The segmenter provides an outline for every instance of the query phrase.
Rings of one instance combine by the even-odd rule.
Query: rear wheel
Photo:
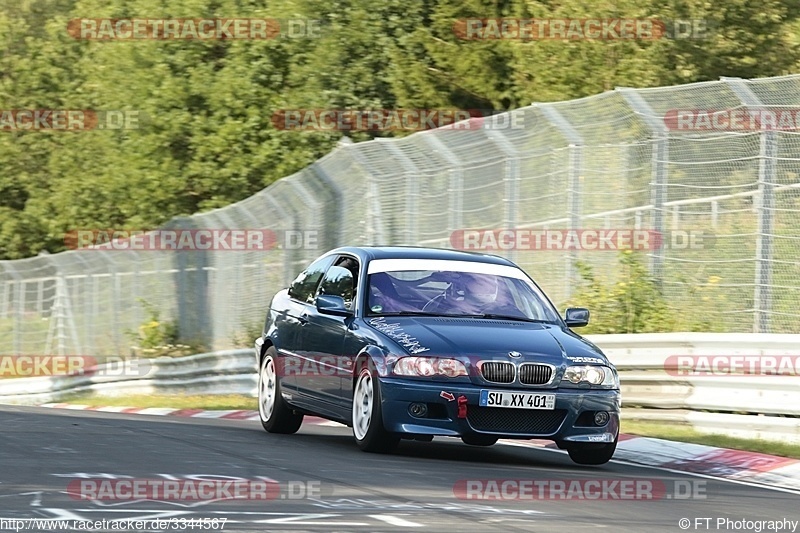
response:
[[[497,442],[498,438],[493,436],[485,435],[466,435],[461,437],[463,442],[468,445],[475,446],[492,446]]]
[[[356,442],[360,449],[367,452],[384,453],[393,450],[398,444],[400,439],[399,435],[387,431],[383,424],[380,387],[376,372],[367,364],[360,372],[356,382],[353,399],[352,416],[353,431]]]
[[[276,368],[277,352],[274,347],[269,347],[260,365],[258,388],[259,415],[263,428],[270,433],[289,434],[297,432],[303,422],[303,415],[294,413],[282,397],[279,377]]]
[[[612,458],[616,448],[618,440],[618,435],[613,442],[605,444],[582,443],[570,444],[566,447],[570,457],[575,463],[583,465],[601,465],[606,463]]]

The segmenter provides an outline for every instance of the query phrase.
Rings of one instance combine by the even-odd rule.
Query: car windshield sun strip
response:
[[[477,318],[500,319],[536,323],[555,324],[552,321],[509,315],[489,313],[475,314],[456,314],[434,313],[419,311],[397,311],[399,312],[377,313],[372,313],[371,316],[430,316],[444,318]]]

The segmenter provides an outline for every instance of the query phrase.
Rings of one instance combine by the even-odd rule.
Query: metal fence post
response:
[[[668,177],[669,140],[668,129],[663,121],[635,89],[627,88],[616,88],[625,101],[642,120],[649,129],[654,140],[651,161],[651,199],[653,207],[652,216],[652,228],[661,238],[663,243],[666,238],[664,205],[666,201]],[[665,246],[658,246],[651,255],[651,273],[654,280],[659,287],[663,287]]]
[[[534,106],[541,111],[545,119],[560,131],[569,144],[568,193],[568,204],[567,208],[570,221],[570,229],[579,229],[581,225],[582,201],[581,192],[583,173],[583,138],[552,104],[535,103]],[[572,294],[572,289],[577,274],[576,269],[577,255],[575,251],[569,251],[566,256],[565,283],[565,293],[568,299]]]
[[[410,245],[414,245],[418,243],[419,239],[419,205],[420,187],[419,178],[420,174],[418,168],[411,159],[407,156],[396,146],[394,142],[389,141],[380,143],[381,147],[388,151],[399,163],[403,171],[406,183],[406,209],[404,214],[405,224],[406,228],[402,231],[404,238],[397,244]]]
[[[769,320],[772,304],[772,295],[771,291],[773,246],[772,237],[774,221],[775,198],[774,189],[777,171],[776,164],[778,143],[776,131],[767,130],[761,132],[760,141],[758,192],[756,207],[758,214],[758,228],[756,238],[756,256],[754,290],[754,316],[753,331],[757,333],[767,333],[770,328]],[[720,79],[728,85],[745,106],[750,107],[764,106],[762,102],[742,78],[724,77]]]
[[[224,249],[210,255],[207,250],[202,252],[213,258],[216,272],[214,287],[210,285],[208,276],[201,276],[201,282],[206,285],[202,293],[209,294],[216,293],[213,298],[213,308],[208,309],[204,316],[199,319],[208,321],[206,317],[213,317],[212,322],[202,325],[209,331],[213,332],[208,342],[211,349],[218,349],[217,343],[224,340],[220,332],[224,332],[226,340],[237,333],[237,329],[242,326],[242,308],[234,302],[231,306],[231,296],[236,303],[240,294],[246,293],[248,288],[244,283],[244,259],[246,254],[238,253],[227,253]],[[229,214],[229,210],[223,208],[204,214],[204,217],[214,217],[222,223],[214,227],[221,229],[238,229],[237,224]],[[238,206],[242,212],[248,213],[242,206]],[[226,297],[219,299],[215,296],[224,294]],[[208,297],[204,303],[208,305]]]
[[[339,145],[345,148],[353,159],[364,171],[366,175],[365,182],[367,191],[366,198],[366,208],[364,216],[364,237],[366,244],[370,245],[375,244],[376,240],[381,244],[393,244],[386,240],[386,235],[378,185],[375,180],[375,176],[370,170],[370,165],[349,138],[344,137],[339,141]],[[391,146],[391,142],[386,144]],[[376,142],[381,139],[375,139]]]
[[[341,221],[345,220],[343,199],[341,189],[322,166],[318,160],[310,167],[316,177],[322,182],[329,192],[333,203],[333,209],[326,213],[327,215],[324,225],[324,240],[320,243],[324,249],[332,249],[342,245],[342,240]]]
[[[176,272],[175,296],[177,317],[170,317],[176,321],[179,335],[181,340],[201,343],[203,345],[213,346],[214,339],[211,309],[209,305],[210,291],[209,273],[207,269],[211,254],[204,250],[185,250],[179,249],[171,252],[167,252]],[[191,230],[198,229],[195,217],[186,216],[173,218],[164,228],[178,230]],[[166,318],[161,316],[162,321]]]
[[[486,132],[488,138],[506,155],[504,173],[504,216],[503,221],[504,229],[516,229],[518,222],[518,213],[517,204],[519,196],[520,184],[520,170],[519,153],[514,146],[507,138],[504,134],[492,129],[487,129]],[[513,261],[517,260],[517,251],[514,247],[509,254],[509,259]]]
[[[22,319],[24,314],[24,296],[23,281],[16,268],[9,264],[7,269],[5,269],[14,280],[16,295],[12,298],[15,303],[13,307],[13,321],[14,325],[12,329],[12,347],[14,354],[21,354]],[[6,285],[5,291],[11,291],[12,286],[9,281],[5,281]]]
[[[450,236],[454,232],[463,228],[463,169],[461,160],[455,156],[445,144],[433,133],[427,132],[420,136],[433,148],[434,152],[438,152],[448,163],[451,167],[448,171],[450,175],[449,184],[448,221]]]
[[[89,354],[90,352],[82,350],[81,345],[74,318],[73,307],[66,278],[59,268],[57,258],[48,254],[41,256],[53,267],[55,279],[55,293],[50,315],[50,323],[46,345],[45,354],[51,354],[51,331],[55,339],[57,355],[68,355],[66,341],[69,336],[75,354]]]
[[[368,174],[367,179],[367,245],[383,245],[387,244],[383,230],[382,231],[383,221],[382,210],[380,202],[379,191],[375,178],[372,174]]]
[[[269,189],[265,189],[263,195],[265,200],[273,206],[278,213],[280,220],[288,221],[290,226],[293,230],[297,224],[296,215],[293,211],[291,214],[269,193]],[[283,272],[282,285],[287,288],[293,279],[294,265],[293,265],[291,256],[285,248],[283,251]]]
[[[108,251],[104,250],[97,250],[96,253],[98,253],[109,267],[107,270],[109,273],[109,286],[111,294],[111,306],[112,314],[111,327],[112,331],[111,334],[113,341],[116,355],[121,353],[121,347],[122,339],[120,335],[122,323],[120,316],[120,303],[119,299],[121,295],[120,280],[120,274],[118,270],[116,262],[109,258]]]
[[[94,338],[91,334],[93,322],[92,320],[84,320],[83,334],[83,338],[79,335],[77,336],[78,342],[76,346],[78,353],[91,354],[95,353],[95,349]],[[70,255],[83,265],[87,274],[86,277],[86,285],[88,285],[91,278],[88,273],[91,269],[88,262],[82,257],[80,249]],[[92,299],[97,300],[97,294],[92,292]],[[139,266],[138,263],[136,266],[138,271]],[[78,290],[79,294],[81,292],[79,288]]]
[[[308,208],[307,213],[311,213],[311,217],[306,219],[306,225],[311,220],[315,230],[319,232],[320,226],[318,216],[320,211],[319,202],[309,191],[308,189],[297,176],[302,177],[302,173],[286,180],[289,184],[297,193],[300,197],[304,199],[304,203]],[[299,249],[301,260],[298,262],[307,262],[315,258],[315,254],[309,254],[305,249],[305,241]],[[308,227],[298,228],[304,234],[313,228]]]

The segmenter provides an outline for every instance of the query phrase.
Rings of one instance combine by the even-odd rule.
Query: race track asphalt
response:
[[[268,435],[256,421],[161,417],[9,406],[0,406],[0,531],[10,531],[8,519],[64,519],[78,522],[107,520],[97,530],[116,531],[113,520],[169,521],[168,527],[138,530],[209,531],[210,518],[227,519],[223,531],[408,531],[594,531],[625,532],[736,531],[725,524],[719,528],[717,520],[800,520],[800,497],[797,493],[613,462],[598,468],[574,465],[562,451],[500,444],[490,448],[469,447],[454,439],[437,439],[430,443],[403,441],[395,453],[387,455],[366,454],[354,445],[349,427],[305,424],[296,435]],[[277,481],[281,491],[268,501],[251,499],[157,501],[132,499],[107,500],[85,499],[72,493],[82,480],[123,479],[156,480],[228,478],[255,480],[265,477]],[[509,480],[513,489],[518,480],[539,480],[543,498],[484,500],[466,499],[463,489],[470,480],[473,487],[490,488],[485,480]],[[639,487],[657,487],[652,499],[640,493],[616,499],[631,481],[639,481]],[[563,485],[587,489],[564,500],[557,488]],[[198,526],[177,519],[205,519],[205,528]],[[681,518],[689,518],[689,529],[678,526]],[[606,490],[589,491],[606,481]]]

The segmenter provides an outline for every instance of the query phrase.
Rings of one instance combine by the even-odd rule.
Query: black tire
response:
[[[274,347],[268,347],[259,367],[258,396],[259,417],[262,425],[267,432],[281,434],[292,434],[298,431],[303,421],[303,414],[297,414],[288,405],[282,397],[279,375],[276,371],[277,352]],[[271,412],[265,404],[267,392],[270,388],[269,381],[270,373],[272,378],[272,407]],[[271,374],[268,369],[270,365],[272,369]]]
[[[465,444],[473,446],[481,446],[485,447],[494,445],[498,440],[499,438],[488,435],[467,435],[460,437]]]
[[[400,440],[400,436],[395,433],[388,432],[383,425],[381,402],[380,384],[375,371],[368,363],[359,372],[353,394],[352,415],[353,432],[354,438],[358,446],[362,451],[374,453],[386,453],[395,449]],[[369,387],[372,391],[368,406],[366,405],[361,387]]]
[[[618,435],[612,443],[604,444],[569,444],[567,448],[568,453],[573,462],[582,465],[602,465],[608,462],[612,458],[616,448],[618,440]]]

